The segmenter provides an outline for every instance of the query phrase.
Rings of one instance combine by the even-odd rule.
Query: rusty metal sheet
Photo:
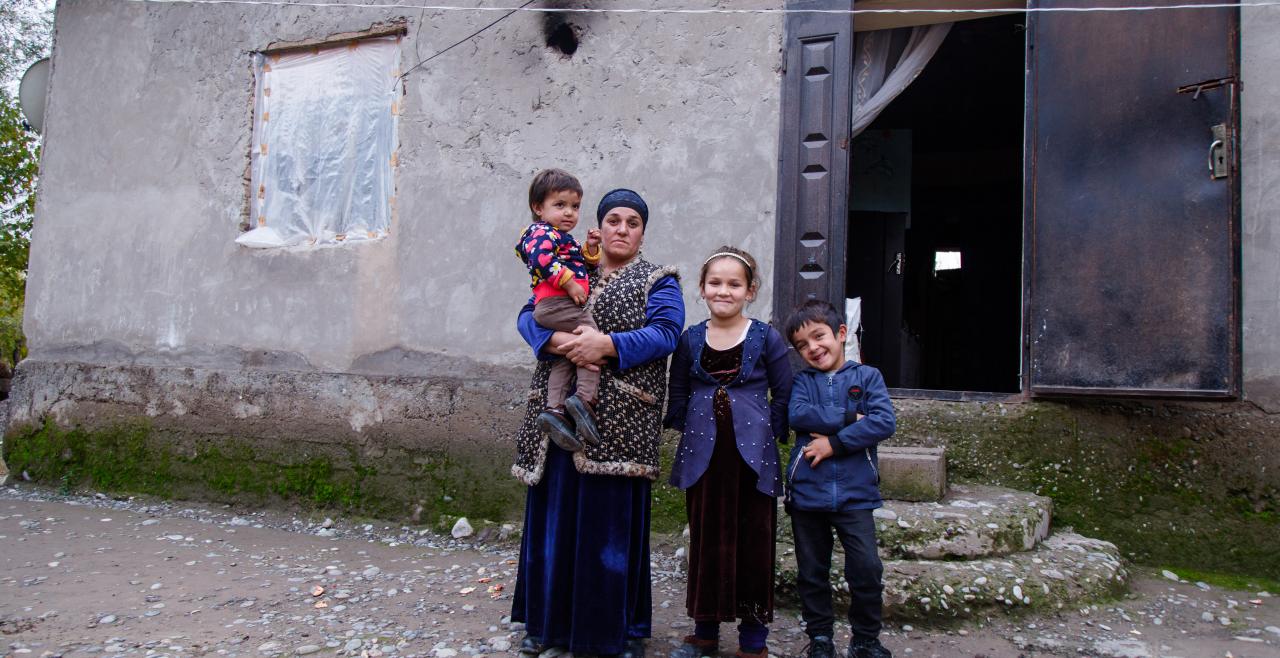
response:
[[[1028,136],[1028,325],[1030,390],[1034,394],[1116,394],[1215,397],[1234,395],[1238,389],[1238,175],[1213,180],[1208,165],[1214,125],[1224,124],[1235,139],[1238,10],[1231,8],[1117,13],[1049,13],[1033,15],[1030,26]],[[1078,0],[1043,0],[1038,6],[1078,6]],[[1231,79],[1195,92],[1194,84]],[[1095,0],[1094,4],[1120,4],[1121,0]]]

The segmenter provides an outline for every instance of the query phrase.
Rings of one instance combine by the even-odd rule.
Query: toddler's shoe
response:
[[[537,416],[537,427],[559,447],[569,452],[577,452],[582,450],[584,446],[578,437],[572,420],[566,416],[564,407],[548,407]]]
[[[576,425],[577,429],[577,434],[585,443],[595,446],[600,446],[601,438],[598,427],[596,417],[592,403],[580,399],[576,394],[566,399],[566,408]]]
[[[718,641],[700,638],[694,635],[689,635],[684,638],[682,644],[669,654],[669,658],[701,658],[718,655]]]
[[[847,654],[847,658],[892,658],[892,653],[880,643],[878,639],[856,638],[852,638]]]

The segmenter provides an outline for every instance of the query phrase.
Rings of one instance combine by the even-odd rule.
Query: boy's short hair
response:
[[[812,323],[819,323],[826,324],[834,334],[838,332],[840,327],[846,323],[834,305],[824,300],[809,300],[795,309],[787,319],[784,326],[786,338],[789,342],[793,341],[794,334],[807,324]]]
[[[536,173],[532,181],[529,190],[529,207],[534,220],[538,218],[532,211],[533,206],[542,203],[548,195],[562,191],[571,191],[583,196],[583,189],[578,179],[566,171],[556,168],[547,168]]]

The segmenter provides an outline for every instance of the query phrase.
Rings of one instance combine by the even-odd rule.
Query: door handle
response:
[[[1212,134],[1213,138],[1208,151],[1208,167],[1210,178],[1214,180],[1229,177],[1231,168],[1227,156],[1227,132],[1225,124],[1218,124],[1212,127]]]
[[[894,260],[890,265],[886,273],[893,273],[898,275],[902,275],[905,258],[903,252],[897,252]]]
[[[1211,178],[1215,179],[1223,177],[1220,173],[1220,164],[1224,158],[1222,152],[1225,143],[1221,140],[1215,139],[1211,144],[1209,148],[1208,161],[1208,168]]]

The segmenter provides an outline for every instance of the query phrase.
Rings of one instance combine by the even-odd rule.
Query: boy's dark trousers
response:
[[[882,564],[877,552],[873,511],[869,509],[838,512],[815,512],[789,509],[792,523],[798,570],[797,583],[807,635],[833,637],[834,618],[830,572],[833,544],[833,529],[845,551],[845,577],[850,587],[850,602],[848,617],[854,638],[877,639],[881,631],[882,609]]]

